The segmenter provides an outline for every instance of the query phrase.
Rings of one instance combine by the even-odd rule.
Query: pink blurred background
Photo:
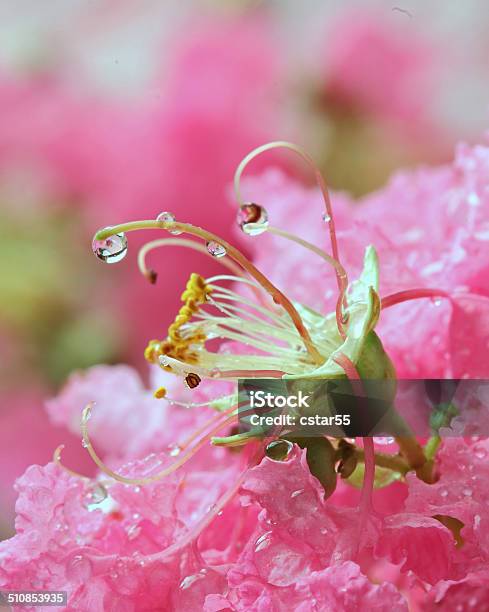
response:
[[[151,260],[161,279],[154,288],[138,274],[135,260],[139,239],[132,239],[129,256],[118,266],[105,266],[90,253],[91,236],[98,227],[136,218],[152,218],[164,210],[228,237],[233,235],[235,210],[229,193],[233,172],[242,157],[254,147],[269,140],[290,139],[304,146],[319,162],[332,188],[362,195],[380,187],[395,168],[448,161],[458,140],[477,141],[488,126],[489,84],[489,5],[482,0],[460,3],[405,1],[399,3],[326,1],[224,1],[162,2],[56,1],[47,4],[27,0],[0,5],[0,509],[0,537],[11,535],[14,497],[13,482],[30,464],[47,462],[57,444],[67,442],[66,461],[76,468],[92,470],[79,441],[49,424],[43,401],[55,394],[71,371],[98,363],[130,362],[146,373],[141,351],[149,338],[162,335],[175,312],[183,285],[190,271],[211,272],[214,262],[194,255],[155,254]],[[307,182],[311,178],[285,154],[275,154],[253,165],[251,173],[273,163]]]

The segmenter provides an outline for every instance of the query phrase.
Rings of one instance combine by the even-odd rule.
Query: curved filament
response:
[[[88,481],[92,479],[67,467],[61,462],[61,454],[66,445],[62,444],[55,449],[53,456],[53,462],[64,471],[70,475]]]
[[[217,424],[221,420],[223,416],[226,416],[236,412],[238,406],[234,406],[229,409],[220,413],[219,413],[204,423],[202,426],[198,428],[179,446],[181,450],[185,450],[190,444],[205,432],[208,428],[213,426]]]
[[[138,253],[138,266],[141,273],[148,279],[155,279],[155,273],[152,269],[147,267],[146,262],[147,255],[153,250],[164,247],[178,246],[192,249],[213,259],[215,259],[209,252],[204,245],[195,241],[181,238],[165,238],[148,242],[141,247]],[[242,278],[246,278],[242,268],[232,261],[227,258],[220,258],[219,262],[236,276]],[[254,283],[249,283],[252,290],[259,301],[263,303],[263,297]]]
[[[132,478],[126,477],[114,471],[105,464],[95,451],[91,443],[88,431],[88,422],[89,414],[92,409],[92,405],[88,404],[82,412],[81,428],[84,445],[93,460],[100,470],[113,479],[126,484],[137,485],[145,485],[159,480],[172,473],[182,466],[216,433],[235,419],[235,415],[228,416],[220,422],[214,427],[190,449],[185,452],[174,462],[156,474],[151,476],[136,478]]]
[[[248,164],[255,158],[265,152],[277,148],[285,148],[291,150],[299,155],[312,169],[324,200],[325,206],[325,219],[327,219],[328,226],[333,258],[337,261],[340,261],[332,206],[328,188],[322,175],[311,157],[300,147],[292,143],[284,141],[275,141],[263,145],[253,150],[241,161],[234,175],[234,187],[237,200],[240,206],[244,205],[245,203],[242,197],[240,183],[243,172]],[[337,270],[337,276],[338,288],[341,293],[342,287],[342,281]]]
[[[346,293],[348,286],[348,281],[347,272],[340,262],[329,255],[315,245],[293,234],[275,227],[267,226],[266,231],[275,235],[279,236],[296,243],[315,254],[331,265],[335,270],[339,283],[339,293],[335,311],[338,330],[342,338],[345,339],[346,335],[344,329],[344,320],[345,314],[344,309],[346,306]]]

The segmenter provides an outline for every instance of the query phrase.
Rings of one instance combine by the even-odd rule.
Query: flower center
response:
[[[195,273],[192,273],[181,298],[184,303],[177,314],[173,323],[169,326],[167,339],[163,341],[151,340],[145,350],[144,355],[147,361],[154,364],[159,363],[160,356],[165,355],[190,364],[198,362],[198,356],[195,348],[199,345],[203,346],[207,338],[206,334],[199,327],[192,329],[190,333],[186,332],[182,333],[182,329],[199,310],[201,305],[206,302],[212,290],[207,284],[203,277]],[[171,371],[171,367],[167,365],[163,368]]]

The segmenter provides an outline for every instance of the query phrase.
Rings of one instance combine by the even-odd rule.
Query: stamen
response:
[[[332,206],[328,188],[324,179],[320,171],[310,156],[300,147],[292,143],[284,141],[274,141],[258,147],[249,153],[240,163],[235,173],[234,180],[234,186],[237,202],[242,207],[245,203],[242,197],[240,183],[243,172],[247,165],[257,156],[267,151],[277,148],[285,148],[293,151],[306,161],[313,170],[324,200],[326,212],[325,216],[325,220],[327,220],[333,257],[338,262],[340,261],[336,235]],[[342,290],[342,282],[338,270],[336,270],[338,287],[340,293]]]
[[[183,377],[187,376],[190,366],[202,377],[216,379],[260,378],[282,378],[287,372],[279,370],[260,370],[256,369],[224,370],[216,367],[211,370],[207,368],[191,366],[174,358],[163,355],[160,358],[160,364],[164,367],[168,367],[169,371]]]
[[[190,389],[196,388],[200,383],[201,382],[201,378],[196,374],[191,372],[185,377],[185,381],[187,385]]]
[[[236,415],[237,413],[238,406],[233,406],[227,410],[223,412],[219,413],[206,422],[199,428],[194,431],[179,447],[182,450],[186,449],[192,442],[200,436],[210,427],[214,425],[220,421],[223,416],[232,414]]]
[[[336,318],[338,330],[342,338],[346,339],[346,333],[343,326],[347,319],[345,310],[347,306],[346,295],[348,284],[348,279],[346,271],[339,261],[330,256],[317,246],[295,235],[283,230],[268,225],[265,231],[284,238],[298,244],[317,255],[332,266],[335,270],[339,285],[339,294],[336,306]],[[248,224],[251,226],[254,224]]]
[[[232,422],[235,418],[234,414],[227,416],[214,427],[203,437],[197,441],[195,445],[185,452],[174,462],[156,474],[152,476],[137,478],[128,478],[114,471],[107,466],[98,455],[92,446],[88,431],[88,424],[89,416],[94,404],[88,404],[82,412],[81,427],[84,446],[100,470],[110,477],[122,483],[136,485],[144,485],[159,480],[172,473],[182,466],[204,445],[211,440],[214,435],[225,426]]]
[[[216,410],[222,414],[226,411],[219,405],[225,404],[230,397],[235,397],[235,394],[228,396],[224,396],[200,402],[186,402],[165,396],[164,398],[169,404],[189,409],[200,407],[210,407]]]
[[[55,449],[53,456],[53,462],[64,471],[70,475],[87,481],[91,480],[90,478],[67,467],[61,462],[61,454],[66,445],[62,444]]]
[[[141,272],[146,278],[150,277],[153,270],[147,267],[146,262],[147,255],[152,251],[158,248],[175,246],[179,246],[192,249],[209,257],[210,258],[215,259],[202,244],[192,240],[175,238],[165,238],[148,242],[141,247],[138,254],[138,266]],[[242,269],[233,261],[226,258],[221,258],[220,263],[231,271],[236,276],[244,276]]]
[[[164,399],[166,396],[167,391],[165,387],[159,387],[159,388],[155,390],[153,395],[155,399]]]
[[[307,351],[315,363],[319,365],[324,362],[324,357],[319,353],[312,340],[309,333],[296,309],[290,300],[237,249],[219,237],[201,228],[185,223],[173,222],[169,223],[151,220],[144,220],[122,224],[99,230],[95,235],[95,240],[102,240],[116,233],[132,231],[140,229],[170,229],[188,233],[201,238],[206,242],[215,242],[219,244],[225,249],[227,254],[245,269],[271,296],[275,303],[280,304],[289,315],[301,338]]]

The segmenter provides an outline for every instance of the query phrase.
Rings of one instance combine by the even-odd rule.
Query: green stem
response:
[[[441,443],[441,439],[439,435],[431,436],[425,446],[425,454],[428,460],[433,460],[435,457],[438,449]]]

